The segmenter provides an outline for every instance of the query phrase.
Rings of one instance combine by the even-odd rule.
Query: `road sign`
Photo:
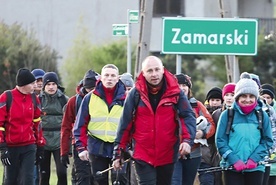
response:
[[[137,10],[129,10],[128,13],[128,22],[131,23],[139,23],[139,11]]]
[[[162,48],[162,53],[167,54],[181,54],[226,55],[257,55],[257,47],[258,25],[257,20],[253,19],[195,19],[176,17],[178,18],[163,18]]]
[[[112,25],[113,31],[113,36],[127,36],[128,34],[128,25],[126,24],[114,24]]]

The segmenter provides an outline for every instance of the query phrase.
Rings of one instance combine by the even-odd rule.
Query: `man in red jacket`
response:
[[[195,137],[196,127],[196,121],[194,113],[186,96],[180,89],[176,78],[168,71],[164,67],[161,60],[154,56],[149,56],[142,62],[142,72],[138,77],[134,88],[129,93],[124,105],[123,112],[119,124],[115,141],[113,167],[117,170],[121,168],[121,164],[122,154],[132,137],[133,140],[133,158],[135,161],[135,166],[138,177],[139,184],[144,185],[170,185],[174,166],[178,156],[178,152],[182,156],[189,154]],[[136,93],[139,93],[140,97],[136,107],[135,103]],[[133,120],[133,113],[135,109],[135,114]]]
[[[26,185],[33,184],[34,173],[34,164],[40,162],[43,157],[43,147],[45,144],[40,124],[40,113],[41,115],[40,104],[38,98],[32,95],[35,85],[35,76],[27,69],[22,68],[17,71],[16,82],[17,84],[15,88],[9,91],[12,98],[9,106],[8,99],[9,93],[5,92],[0,95],[0,146],[1,160],[5,168],[5,172],[4,185],[14,185],[19,184]]]
[[[65,110],[62,122],[61,131],[61,163],[67,167],[69,163],[69,156],[72,151],[70,151],[71,145],[70,141],[72,140],[73,150],[74,164],[72,174],[72,185],[78,184],[79,185],[93,185],[94,178],[91,173],[91,169],[89,161],[83,161],[78,157],[78,153],[76,149],[74,137],[73,139],[72,132],[76,117],[79,108],[83,97],[95,88],[96,82],[99,79],[100,75],[92,70],[88,70],[85,74],[84,78],[80,83],[77,88],[77,94],[69,99],[67,104]]]

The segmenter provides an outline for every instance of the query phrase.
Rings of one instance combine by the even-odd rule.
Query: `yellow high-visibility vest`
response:
[[[119,105],[114,105],[109,113],[107,104],[99,97],[97,96],[98,95],[92,94],[89,103],[89,107],[90,121],[88,125],[88,134],[92,136],[100,139],[106,142],[113,142],[115,141],[116,133],[118,126],[123,107]]]

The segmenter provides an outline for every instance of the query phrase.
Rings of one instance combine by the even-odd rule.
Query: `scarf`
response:
[[[240,107],[243,113],[247,115],[248,114],[254,110],[254,109],[257,105],[257,101],[254,102],[254,103],[250,105],[242,106],[242,105],[238,103],[238,104]]]

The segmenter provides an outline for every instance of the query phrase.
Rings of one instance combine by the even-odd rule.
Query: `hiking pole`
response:
[[[102,171],[98,171],[97,170],[96,175],[99,176],[115,168],[113,167],[114,166],[110,167]],[[130,161],[130,157],[129,159],[126,159],[126,160],[122,162],[122,164],[126,163]]]
[[[196,171],[201,172],[203,172],[208,170],[212,170],[223,169],[220,167],[211,167],[209,168],[200,168]]]
[[[208,168],[198,169],[198,172],[203,172],[205,175],[206,173],[219,172],[229,170],[235,169],[231,166],[229,167],[214,167]]]
[[[118,180],[119,178],[119,171],[117,169],[116,174],[116,179],[113,183],[113,185],[120,185],[120,181]]]
[[[207,173],[218,172],[230,170],[234,169],[233,166],[229,166],[231,167],[216,167],[204,168],[198,169],[198,172],[203,172],[204,174]],[[257,164],[262,165],[276,163],[276,160],[263,160],[265,161],[261,161]]]
[[[269,164],[276,163],[276,160],[274,159],[273,160],[269,160],[261,161],[258,163],[262,165]]]

